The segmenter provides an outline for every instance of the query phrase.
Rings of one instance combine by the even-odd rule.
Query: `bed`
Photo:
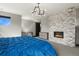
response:
[[[57,56],[58,55],[56,50],[55,49],[48,41],[37,38],[36,38],[29,36],[21,36],[23,37],[18,37],[4,38],[0,38],[0,56]]]

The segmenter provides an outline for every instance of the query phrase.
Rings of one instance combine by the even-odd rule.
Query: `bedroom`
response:
[[[0,25],[1,23],[0,28],[0,46],[1,50],[0,51],[0,55],[9,56],[16,56],[20,55],[19,56],[23,55],[28,56],[36,56],[34,55],[39,56],[37,55],[42,56],[42,55],[49,56],[55,55],[64,56],[79,56],[79,50],[78,52],[79,48],[78,46],[79,44],[79,36],[78,38],[79,30],[79,15],[78,17],[79,13],[79,4],[77,3],[38,3],[40,4],[36,3],[0,3]],[[6,22],[4,21],[6,20],[1,21],[3,17],[3,19],[7,19],[10,21]],[[24,50],[28,47],[25,47],[25,44],[27,44],[26,46],[30,47],[26,50]],[[26,42],[26,38],[27,40],[29,42]],[[39,9],[38,7],[39,4]],[[53,51],[54,49],[54,53]],[[23,39],[25,40],[22,40]],[[31,40],[28,40],[29,39]],[[16,44],[18,45],[15,45]],[[21,49],[22,48],[24,49]]]

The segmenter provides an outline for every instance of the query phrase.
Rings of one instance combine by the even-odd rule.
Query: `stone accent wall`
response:
[[[68,46],[73,47],[75,46],[75,28],[77,20],[76,19],[77,14],[76,13],[76,8],[72,7],[70,8],[69,8],[65,10],[60,12],[60,13],[50,16],[49,16],[48,20],[45,21],[48,21],[44,24],[44,22],[42,22],[42,25],[45,26],[46,23],[47,23],[48,28],[47,26],[48,30],[46,31],[47,30],[43,30],[43,27],[41,27],[42,29],[43,31],[41,32],[45,31],[43,32],[49,32],[49,40],[57,43],[63,44]],[[54,32],[57,31],[64,32],[64,38],[58,38],[54,37]]]
[[[76,18],[75,15],[75,11],[74,8],[72,12],[71,12],[68,10],[66,10],[60,13],[55,15],[56,16],[50,16],[49,19],[50,24],[49,22],[50,25],[49,30],[49,37],[50,41],[52,41],[63,44],[69,46],[73,47],[74,45],[75,47],[75,22]],[[58,38],[54,37],[54,31],[59,31],[64,32],[64,38]]]

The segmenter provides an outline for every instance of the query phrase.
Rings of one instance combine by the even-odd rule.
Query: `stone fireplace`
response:
[[[49,40],[54,42],[58,43],[72,47],[76,46],[75,45],[75,23],[76,17],[75,16],[75,12],[74,10],[71,14],[66,11],[68,10],[66,10],[62,11],[62,12],[55,15],[49,17]]]

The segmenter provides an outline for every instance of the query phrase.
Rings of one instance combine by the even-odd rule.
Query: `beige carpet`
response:
[[[60,57],[61,56],[79,56],[79,47],[71,47],[60,44],[55,43],[51,42],[52,45],[53,43],[53,45],[56,49]]]

